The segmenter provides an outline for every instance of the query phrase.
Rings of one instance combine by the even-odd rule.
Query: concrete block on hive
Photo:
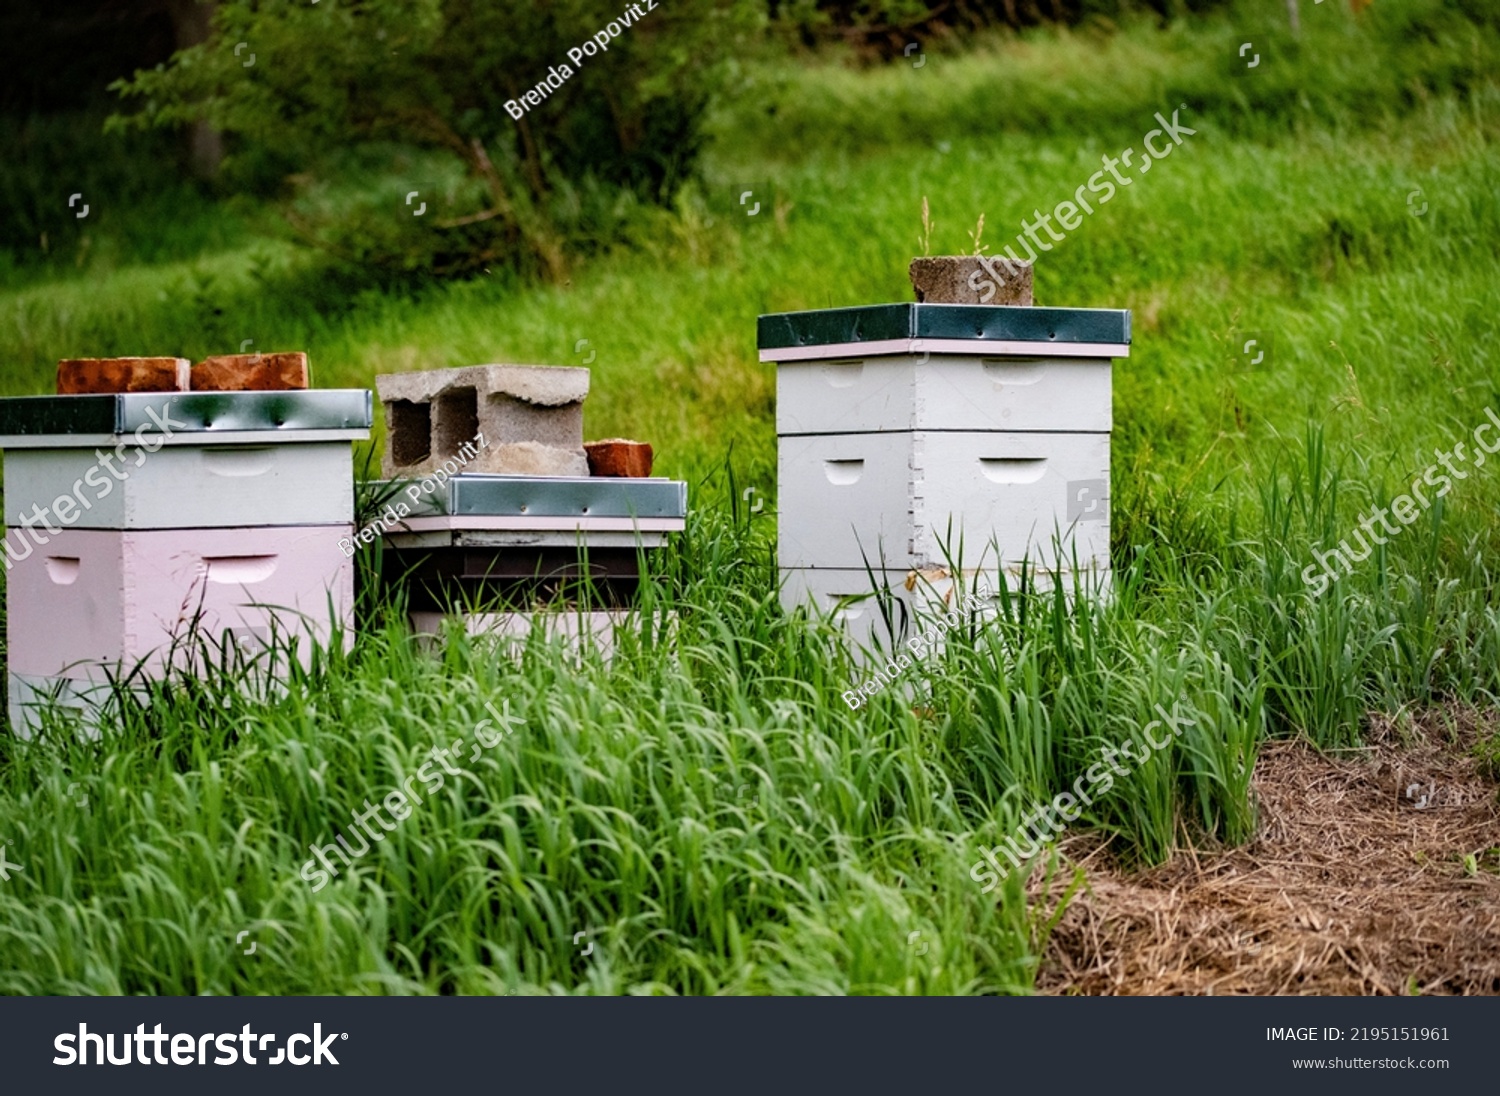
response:
[[[57,394],[62,395],[188,391],[191,365],[187,359],[171,357],[127,357],[110,359],[64,359],[59,361],[57,373]]]
[[[513,444],[490,446],[480,451],[473,464],[473,471],[505,474],[558,477],[586,477],[589,473],[586,455],[581,451],[531,442],[518,442]]]
[[[306,352],[276,352],[211,356],[191,367],[190,388],[194,391],[238,391],[303,390],[309,387],[308,358]]]
[[[582,442],[582,402],[588,393],[589,371],[582,367],[486,365],[377,376],[375,385],[385,408],[388,438],[382,467],[387,477],[424,476],[454,459],[468,442],[475,442],[478,452],[460,467],[465,472],[559,476],[587,476],[588,466]]]

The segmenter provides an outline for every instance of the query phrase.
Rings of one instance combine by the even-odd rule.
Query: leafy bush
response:
[[[305,201],[293,209],[292,222],[309,240],[354,261],[397,269],[461,274],[498,262],[562,278],[570,251],[591,242],[574,229],[580,194],[602,190],[665,206],[693,173],[703,144],[702,116],[731,69],[727,61],[738,40],[757,25],[762,8],[755,0],[644,0],[626,7],[617,0],[566,0],[542,6],[499,6],[480,0],[374,0],[352,5],[226,0],[215,12],[215,35],[205,44],[177,52],[170,64],[116,83],[116,91],[142,105],[138,113],[114,119],[116,127],[176,125],[202,118],[238,142],[239,152],[271,153],[296,166]],[[365,183],[382,175],[397,200],[381,208],[325,200],[341,169]],[[349,173],[350,150],[387,155],[383,169],[364,156],[357,176]],[[436,187],[433,201],[419,218],[424,185]],[[550,77],[534,104],[522,98]],[[416,207],[398,196],[418,191]]]

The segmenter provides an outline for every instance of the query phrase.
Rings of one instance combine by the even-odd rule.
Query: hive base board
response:
[[[12,733],[24,740],[31,740],[49,718],[61,718],[65,727],[84,739],[98,740],[105,722],[114,725],[119,713],[113,702],[117,692],[107,679],[95,680],[10,674],[8,678],[7,712]],[[287,687],[284,680],[269,680],[263,677],[236,679],[236,689],[256,702],[270,702],[286,697]],[[150,702],[150,688],[143,684],[120,685],[119,691],[143,706]]]
[[[970,593],[979,600],[978,619],[991,619],[999,613],[1002,599],[997,587],[1001,573],[992,569],[965,571],[957,581],[945,568],[922,571],[887,570],[870,573],[863,570],[805,569],[782,570],[780,600],[788,613],[803,605],[843,626],[858,648],[892,650],[929,628],[941,615],[962,606]],[[1071,604],[1079,595],[1106,601],[1112,588],[1112,573],[1106,569],[1066,572],[1034,571],[1028,568],[1024,576],[1026,588],[1039,593],[1050,593],[1061,579],[1065,599]],[[1005,585],[1010,594],[1021,590],[1023,576],[1018,569],[1004,572]]]
[[[586,645],[598,651],[607,662],[613,659],[617,646],[616,631],[621,628],[641,629],[647,625],[639,612],[627,609],[581,612],[564,609],[532,612],[475,613],[471,614],[419,611],[408,614],[414,634],[436,640],[450,622],[462,621],[465,633],[473,637],[486,637],[499,640],[502,652],[508,657],[519,660],[532,633],[539,629],[547,637],[561,637],[575,654],[581,656]],[[653,632],[668,639],[675,636],[677,613],[671,612],[663,619],[659,613],[649,624]]]
[[[11,673],[8,677],[7,709],[12,733],[24,740],[29,740],[42,729],[49,712],[60,717],[82,738],[96,740],[101,737],[101,721],[108,713],[114,690],[107,684]],[[132,687],[128,690],[138,697],[146,695],[144,688]]]
[[[217,645],[229,642],[252,651],[272,638],[298,641],[303,661],[311,657],[307,641],[326,645],[337,622],[347,645],[352,642],[353,564],[336,545],[351,532],[348,525],[133,531],[65,529],[12,565],[6,589],[9,669],[15,674],[101,681],[110,668],[141,669],[150,677],[161,677],[170,663],[180,669],[203,664],[200,650],[171,646],[186,637],[195,618],[200,642]]]

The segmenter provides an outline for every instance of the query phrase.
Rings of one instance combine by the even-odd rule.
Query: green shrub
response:
[[[497,263],[563,277],[570,251],[588,242],[569,230],[583,194],[601,186],[611,194],[667,205],[694,171],[703,143],[701,122],[714,93],[732,71],[726,59],[761,11],[755,0],[684,0],[652,7],[592,0],[504,8],[477,0],[375,0],[357,5],[304,5],[227,0],[216,10],[212,41],[176,53],[170,64],[113,85],[142,109],[113,120],[117,127],[175,125],[204,119],[248,151],[271,152],[298,166],[303,192],[334,183],[351,150],[386,153],[384,168],[345,175],[345,180],[384,177],[396,199],[377,213],[357,203],[306,202],[293,210],[292,223],[307,239],[356,262],[404,271],[467,273]],[[423,184],[452,171],[426,170],[435,156],[463,175],[418,218]],[[525,105],[524,94],[551,77],[540,105]],[[624,14],[631,20],[616,37],[603,30]],[[401,199],[417,190],[417,206]],[[604,49],[590,40],[602,32]]]

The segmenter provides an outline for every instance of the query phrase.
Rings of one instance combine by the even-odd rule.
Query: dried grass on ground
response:
[[[1302,742],[1273,742],[1263,748],[1254,778],[1261,823],[1254,842],[1223,854],[1181,853],[1160,868],[1138,873],[1123,870],[1086,837],[1065,844],[1063,852],[1084,867],[1089,877],[1049,941],[1037,990],[1057,994],[1500,994],[1500,818],[1494,768],[1475,757],[1475,742],[1493,741],[1499,718],[1459,712],[1434,712],[1401,729],[1376,716],[1369,751],[1326,757]],[[1051,886],[1060,895],[1060,872]]]

